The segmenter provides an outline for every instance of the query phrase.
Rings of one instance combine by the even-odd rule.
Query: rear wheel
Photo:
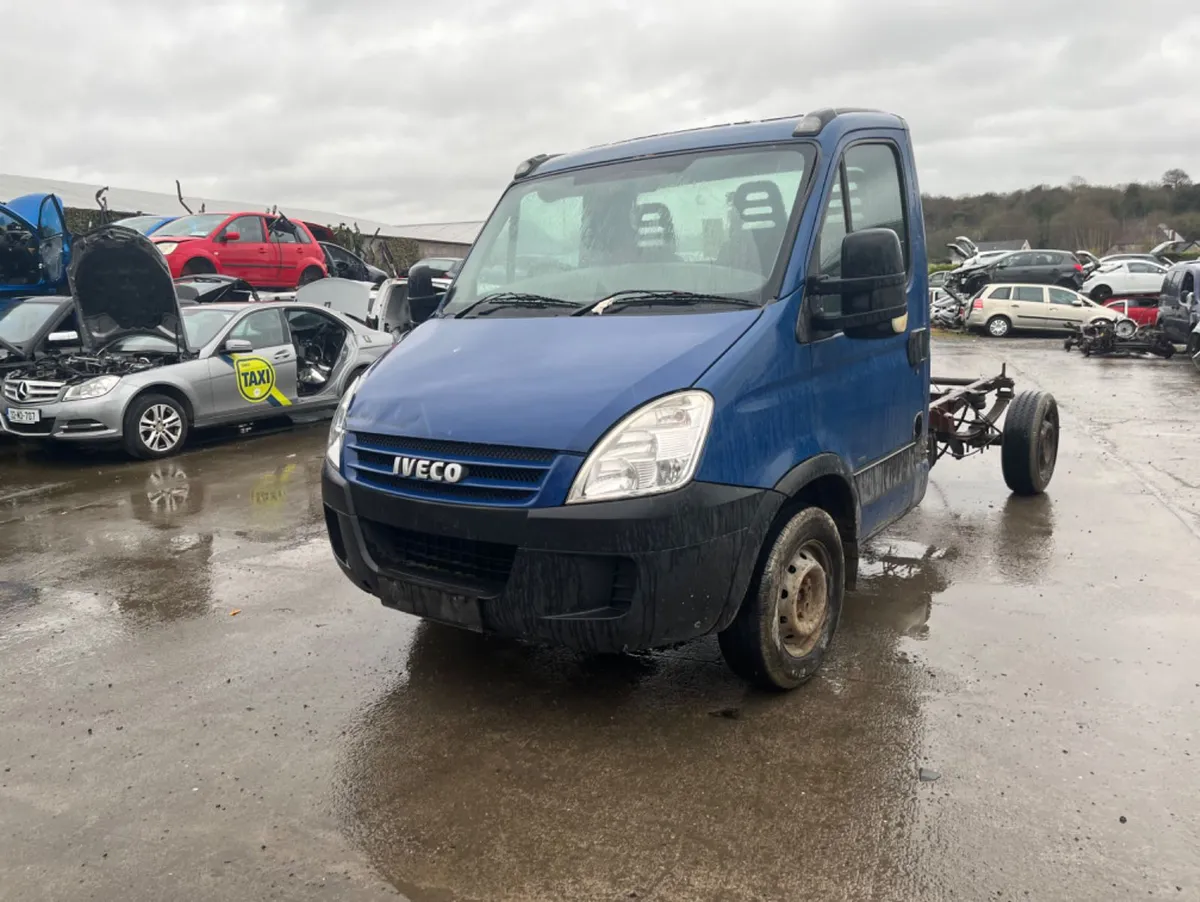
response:
[[[140,459],[159,459],[178,453],[184,445],[189,429],[187,412],[182,404],[170,396],[151,393],[136,398],[126,411],[123,423],[122,445],[129,454]]]
[[[1041,494],[1051,481],[1056,465],[1059,440],[1059,417],[1057,404],[1053,396],[1047,392],[1027,391],[1018,394],[1009,407],[1003,431],[1001,462],[1005,482],[1015,494],[1027,496]]]
[[[303,286],[320,279],[324,277],[324,273],[317,267],[313,266],[307,268],[302,272],[297,286]]]
[[[718,638],[724,659],[739,676],[763,688],[779,690],[794,689],[812,677],[821,664],[840,617],[845,581],[845,561],[840,535],[832,518],[823,509],[812,507],[801,509],[777,531],[761,561],[735,621]]]
[[[987,333],[993,337],[1000,338],[1006,337],[1010,333],[1012,326],[1011,321],[1006,317],[1002,315],[998,315],[991,317],[986,324]]]
[[[181,271],[182,275],[212,274],[216,272],[215,266],[209,261],[203,258],[194,258],[185,263]]]
[[[1110,298],[1113,293],[1111,287],[1107,285],[1098,285],[1091,290],[1090,295],[1091,299],[1097,302],[1103,302]]]

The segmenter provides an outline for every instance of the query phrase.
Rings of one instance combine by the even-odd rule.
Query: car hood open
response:
[[[348,417],[348,429],[430,439],[550,449],[585,454],[624,414],[665,393],[688,388],[757,320],[761,310],[651,316],[636,315],[517,317],[491,321],[436,318],[423,323],[387,353],[355,395]]]
[[[180,307],[167,262],[151,240],[137,231],[121,226],[106,224],[77,239],[68,273],[68,279],[76,309],[83,344],[91,350],[98,350],[118,339],[131,334],[150,334],[165,338],[183,349]]]

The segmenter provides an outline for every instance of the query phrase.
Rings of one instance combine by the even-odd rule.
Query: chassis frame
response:
[[[929,450],[931,466],[948,454],[957,460],[1002,443],[1003,431],[998,423],[1015,396],[1015,381],[1007,375],[1005,364],[998,375],[980,378],[931,376],[929,416]]]

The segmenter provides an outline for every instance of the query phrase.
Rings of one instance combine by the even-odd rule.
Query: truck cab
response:
[[[921,201],[909,131],[901,117],[882,112],[824,109],[807,115],[660,135],[563,155],[536,157],[521,164],[433,316],[413,329],[346,392],[332,424],[322,486],[333,554],[350,580],[391,607],[461,627],[600,653],[663,647],[715,632],[730,666],[751,681],[774,688],[793,688],[816,672],[838,622],[844,590],[854,584],[860,545],[921,502],[931,466],[927,260]]]

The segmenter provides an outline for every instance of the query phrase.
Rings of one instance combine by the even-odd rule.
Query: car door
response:
[[[1066,329],[1081,325],[1098,313],[1097,307],[1075,292],[1061,287],[1052,286],[1047,288],[1048,304],[1044,305],[1047,325],[1053,328]]]
[[[1012,296],[1015,317],[1012,325],[1018,328],[1033,330],[1053,328],[1047,309],[1044,287],[1039,285],[1014,285]]]
[[[39,257],[43,268],[43,281],[49,285],[56,285],[64,281],[66,276],[66,267],[69,260],[69,246],[64,213],[57,196],[49,195],[42,202],[39,210],[38,223]]]
[[[241,421],[277,415],[291,407],[297,399],[297,355],[280,308],[249,309],[232,322],[213,356],[208,359],[215,419]]]
[[[248,214],[235,217],[214,235],[214,254],[220,262],[220,268],[223,273],[244,279],[257,288],[278,284],[279,267],[274,250],[267,241],[263,218],[258,215]]]
[[[1166,273],[1165,269],[1149,262],[1132,261],[1127,264],[1130,277],[1130,286],[1127,290],[1137,292],[1157,293],[1161,291],[1163,280]]]
[[[842,333],[814,336],[810,342],[812,385],[819,402],[814,407],[814,436],[823,450],[836,452],[851,468],[860,503],[863,535],[870,535],[907,511],[924,493],[928,477],[926,448],[929,358],[928,301],[924,274],[912,271],[913,247],[920,248],[924,238],[920,221],[911,211],[920,209],[915,187],[903,179],[903,150],[888,137],[848,139],[839,150],[842,159],[825,191],[824,216],[808,272],[838,278],[841,273],[841,251],[844,235],[867,228],[887,227],[899,235],[909,270],[907,316],[892,323],[893,334],[868,340],[848,338]],[[815,296],[805,301],[809,308],[840,309],[841,297]]]
[[[1033,264],[1033,255],[1029,253],[1014,253],[1000,259],[995,265],[996,277],[992,281],[1012,283],[1026,281]]]

